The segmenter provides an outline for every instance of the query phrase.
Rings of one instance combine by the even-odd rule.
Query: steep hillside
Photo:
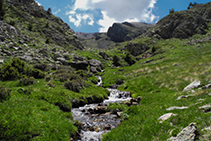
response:
[[[153,24],[149,24],[136,22],[132,23],[125,22],[123,23],[115,23],[109,28],[107,33],[108,37],[110,37],[112,41],[116,42],[120,42],[129,41],[133,39],[146,32],[146,31],[154,26]]]
[[[205,34],[207,33],[206,30],[208,28],[207,24],[210,23],[211,16],[210,15],[211,11],[210,7],[211,3],[206,3],[208,4],[199,4],[194,6],[188,10],[183,11],[179,12],[174,12],[170,14],[164,18],[159,21],[153,29],[148,32],[147,32],[146,36],[152,37],[154,36],[157,38],[169,39],[170,38],[182,38],[182,39],[190,37],[195,34]]]

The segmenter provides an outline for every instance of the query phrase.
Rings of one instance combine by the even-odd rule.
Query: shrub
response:
[[[124,80],[120,79],[117,79],[116,82],[117,85],[120,85],[124,83]]]
[[[78,79],[70,81],[68,81],[64,84],[65,88],[71,90],[75,92],[80,92],[80,88],[81,90],[85,84],[82,80]]]
[[[9,89],[3,88],[5,87],[0,87],[0,102],[3,102],[4,100],[8,100],[10,97],[11,90]]]
[[[4,0],[0,0],[0,18],[3,19],[5,14],[6,14],[4,6]]]
[[[0,70],[0,80],[6,81],[9,80],[13,80],[19,77],[19,73],[17,69],[10,64],[6,64],[8,65],[3,65],[2,69],[1,67]]]
[[[52,9],[50,8],[48,8],[47,12],[48,14],[52,14]]]
[[[20,60],[21,59],[15,58],[11,60],[13,61],[12,62],[5,64],[0,68],[0,79],[4,81],[9,80],[13,80],[18,78],[25,73],[25,63]]]
[[[175,12],[173,8],[169,10],[170,15],[171,14]]]
[[[42,71],[43,71],[47,68],[47,64],[41,63],[39,64],[35,64],[33,67]]]
[[[25,77],[19,80],[19,82],[25,86],[29,85],[34,84],[35,80],[35,78],[33,77]]]
[[[120,66],[119,60],[120,60],[115,54],[113,57],[113,64],[116,66]]]
[[[12,59],[11,65],[17,69],[20,74],[24,74],[25,72],[25,67],[26,67],[25,63],[18,58],[13,58],[15,59]]]
[[[124,59],[130,66],[134,64],[135,62],[129,53],[127,53],[125,59]]]
[[[65,70],[65,68],[61,68],[63,69],[57,70],[55,73],[54,71],[53,78],[59,80],[60,82],[64,82],[68,80],[82,79],[81,78],[81,77],[72,70],[71,69],[69,70]],[[67,67],[66,69],[68,69]]]
[[[45,42],[47,44],[51,43],[50,42],[50,39],[48,37]]]
[[[6,81],[7,80],[14,80],[21,77],[22,75],[33,76],[35,78],[44,78],[44,76],[45,76],[43,72],[37,69],[35,69],[27,67],[25,63],[19,59],[17,58],[13,58],[11,62],[3,65],[0,69],[0,80]]]
[[[33,26],[32,23],[29,23],[28,28],[29,31],[32,31],[33,30]]]
[[[26,76],[32,76],[37,79],[40,79],[45,77],[45,74],[41,71],[37,69],[27,68],[26,74],[28,75]]]

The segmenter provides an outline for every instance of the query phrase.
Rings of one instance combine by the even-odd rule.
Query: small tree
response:
[[[49,9],[47,10],[48,14],[52,14],[52,12],[51,8],[47,8]]]
[[[120,60],[115,54],[113,57],[113,64],[116,66],[120,66],[119,60]]]
[[[173,8],[169,10],[170,15],[171,14],[175,12]]]
[[[50,39],[48,37],[45,42],[47,44],[51,43],[50,42]]]
[[[33,30],[33,26],[32,23],[29,23],[28,28],[29,31],[32,31]]]
[[[3,19],[5,14],[4,1],[5,0],[0,0],[0,18]]]
[[[194,3],[190,2],[188,8],[189,9],[194,6],[198,5],[195,1]]]

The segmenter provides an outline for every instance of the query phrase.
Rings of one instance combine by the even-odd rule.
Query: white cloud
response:
[[[107,32],[107,31],[110,25],[111,26],[115,21],[115,19],[113,18],[108,17],[106,11],[102,11],[103,17],[103,19],[100,19],[98,22],[98,24],[102,26],[103,27],[99,28],[99,32]]]
[[[34,1],[40,6],[42,6],[41,3],[37,2],[39,1]]]
[[[75,17],[75,21],[73,19],[69,19],[76,25],[76,21],[79,27],[80,25],[83,20],[84,24],[93,25],[95,21],[94,20],[94,19],[98,20],[96,22],[101,26],[103,26],[98,30],[101,32],[106,32],[109,26],[110,26],[115,22],[122,22],[126,21],[131,22],[137,21],[136,22],[140,21],[145,22],[154,22],[154,21],[159,18],[152,13],[154,8],[157,1],[158,0],[105,0],[75,0],[75,1],[74,5],[70,8],[72,9],[65,14],[70,15],[71,18]],[[96,10],[100,10],[103,18],[99,20],[99,15],[94,14]],[[87,13],[83,15],[77,16],[80,13]],[[94,16],[92,17],[87,17],[86,18],[87,14]]]
[[[73,24],[77,27],[81,26],[81,22],[83,21],[85,25],[87,23],[89,25],[93,25],[94,24],[94,20],[92,15],[84,14],[76,14],[75,17],[71,15],[69,17],[69,22],[75,23]]]
[[[53,12],[54,15],[58,14],[61,10],[59,8],[57,11]]]

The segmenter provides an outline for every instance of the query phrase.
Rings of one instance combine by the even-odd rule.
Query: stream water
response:
[[[131,100],[130,93],[125,91],[120,91],[116,89],[107,89],[110,91],[110,95],[107,99],[102,102],[104,103],[92,104],[88,104],[84,106],[77,108],[72,108],[71,112],[74,118],[74,120],[78,120],[82,124],[82,128],[80,132],[80,137],[82,138],[77,141],[101,141],[102,139],[102,135],[110,131],[110,130],[115,128],[121,124],[121,118],[115,112],[115,114],[105,110],[107,105],[110,103],[114,103],[116,102],[120,103],[126,100]],[[99,81],[101,82],[96,85],[100,86],[102,82],[101,78],[99,76]]]

